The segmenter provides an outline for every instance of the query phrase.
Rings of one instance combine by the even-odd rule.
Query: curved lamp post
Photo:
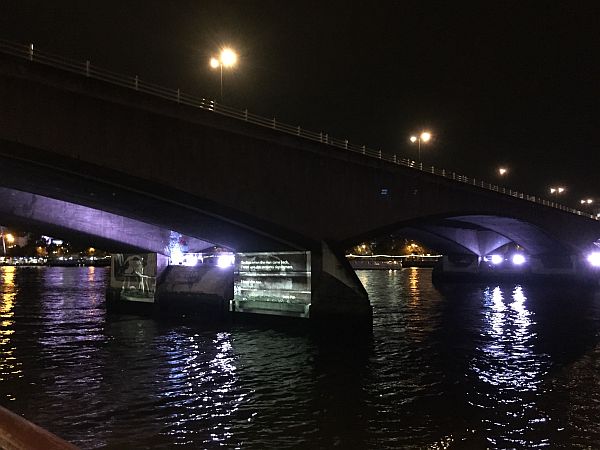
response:
[[[420,152],[421,146],[421,142],[426,143],[430,141],[432,136],[430,132],[424,131],[417,135],[411,135],[410,140],[413,144],[416,143],[418,144],[418,161],[420,164],[421,160]]]

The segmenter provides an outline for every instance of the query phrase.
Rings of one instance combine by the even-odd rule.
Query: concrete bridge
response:
[[[391,154],[385,154],[255,116],[141,82],[137,77],[125,78],[99,70],[88,63],[74,64],[18,45],[2,43],[0,57],[0,221],[56,230],[66,236],[93,236],[106,246],[123,247],[168,255],[174,232],[185,238],[191,252],[217,245],[238,252],[270,252],[311,251],[311,317],[352,314],[366,315],[370,309],[365,291],[340,251],[365,239],[398,233],[417,237],[424,243],[445,254],[481,258],[510,242],[520,246],[541,266],[560,267],[566,255],[569,264],[584,271],[586,256],[600,239],[600,223],[591,216],[548,201],[437,169],[420,166]]]

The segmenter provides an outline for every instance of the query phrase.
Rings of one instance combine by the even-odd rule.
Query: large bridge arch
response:
[[[558,254],[562,255],[584,253],[593,249],[593,241],[589,240],[583,246],[579,247],[568,241],[563,240],[565,236],[553,236],[550,231],[526,218],[499,213],[464,211],[459,211],[454,213],[440,214],[420,217],[388,225],[384,227],[350,239],[344,243],[349,247],[365,240],[388,237],[406,237],[418,240],[430,248],[440,251],[441,253],[470,254],[481,257],[509,243],[513,243],[523,248],[532,256]]]

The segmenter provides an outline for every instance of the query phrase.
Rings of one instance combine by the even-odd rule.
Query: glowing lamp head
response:
[[[526,259],[524,255],[519,253],[517,253],[512,256],[512,263],[515,265],[521,265],[525,263],[526,261]]]
[[[498,169],[498,171],[499,175],[503,176],[504,175],[507,173],[507,169],[502,167]]]
[[[217,257],[217,266],[220,268],[227,268],[232,266],[235,262],[235,256],[231,254],[222,254]]]
[[[210,60],[210,67],[214,69],[218,68],[220,65],[220,61],[216,58],[212,57]]]
[[[428,142],[431,138],[432,137],[431,133],[427,132],[423,132],[420,137],[423,142]]]
[[[590,253],[587,258],[588,261],[591,266],[596,267],[600,267],[600,252],[596,251],[591,253]]]
[[[491,263],[495,265],[501,264],[504,260],[503,256],[498,254],[493,254],[490,259]]]
[[[221,51],[220,58],[221,63],[226,67],[231,67],[235,65],[237,61],[237,55],[233,50],[229,48],[226,48]]]
[[[418,138],[416,137],[418,136],[411,136],[410,139],[411,142],[414,143],[416,142]]]

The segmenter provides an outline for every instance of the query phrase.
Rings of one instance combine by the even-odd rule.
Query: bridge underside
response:
[[[7,204],[2,210],[14,220],[20,217],[34,226],[37,222],[61,228],[66,232],[88,234],[150,251],[164,252],[161,238],[155,242],[141,238],[146,233],[153,237],[175,230],[182,235],[199,241],[193,248],[213,245],[238,251],[278,251],[320,248],[320,243],[306,238],[290,231],[165,186],[79,161],[64,158],[20,144],[0,140],[0,164],[3,173],[0,185],[4,186],[2,196],[7,196]],[[121,219],[124,232],[121,240],[117,229],[111,234],[109,228],[116,225]],[[38,207],[42,204],[58,208],[66,214],[53,214],[51,208]],[[140,231],[140,239],[133,238],[136,229]],[[34,217],[29,214],[37,206]],[[36,194],[28,198],[25,193]]]
[[[24,225],[28,230],[37,229],[44,233],[55,232],[58,236],[72,240],[80,240],[85,239],[96,246],[107,250],[132,251],[146,251],[170,256],[174,241],[179,243],[184,242],[190,252],[202,252],[216,244],[185,235],[176,231],[89,207],[12,189],[0,187],[0,215],[5,225],[12,224]]]
[[[573,249],[556,240],[551,238],[540,228],[519,219],[489,215],[465,215],[442,218],[437,218],[422,222],[417,225],[399,227],[392,235],[408,237],[418,240],[428,247],[444,254],[469,254],[479,257],[485,256],[510,243],[520,246],[528,255],[535,256],[554,254],[564,255],[574,253]]]
[[[202,253],[216,244],[200,238],[186,235],[172,229],[115,214],[98,209],[10,188],[0,187],[0,221],[5,225],[20,225],[30,230],[39,230],[44,233],[55,232],[61,237],[71,240],[82,240],[104,249],[112,249],[116,252],[148,252],[171,256],[175,252],[179,253],[184,245],[186,253]],[[322,242],[320,248],[308,247],[310,258],[308,267],[312,281],[307,284],[312,290],[304,307],[310,308],[310,317],[320,322],[337,323],[358,323],[361,327],[370,322],[371,310],[366,292],[344,257],[341,250]],[[247,311],[271,314],[286,315],[291,307],[288,301],[275,298],[266,302],[244,301]],[[254,252],[261,250],[257,257],[279,260],[282,255],[289,255],[288,251],[273,251],[272,248],[282,245],[275,240],[270,249],[254,248]],[[202,298],[206,295],[200,283],[183,295]],[[266,285],[259,294],[261,298],[268,297],[272,289]],[[226,273],[218,271],[216,277],[225,277],[219,283],[228,283]],[[227,235],[220,235],[219,242],[228,242]],[[178,295],[173,292],[165,292],[163,288],[163,296]],[[247,258],[248,254],[238,253],[241,259]],[[274,286],[281,285],[281,280],[275,280]],[[273,310],[265,309],[265,305],[277,308]],[[227,232],[227,227],[223,227],[221,233]],[[173,277],[173,271],[167,271],[169,276]],[[170,222],[176,222],[181,219],[173,218]],[[222,301],[228,301],[232,298],[223,298]],[[190,278],[186,275],[186,286]],[[261,310],[255,307],[261,303]],[[159,275],[157,266],[155,277]],[[229,247],[233,252],[238,249]],[[275,273],[281,277],[284,273]],[[290,278],[290,284],[296,283]],[[274,274],[265,273],[268,277]],[[164,270],[164,264],[159,270]]]

